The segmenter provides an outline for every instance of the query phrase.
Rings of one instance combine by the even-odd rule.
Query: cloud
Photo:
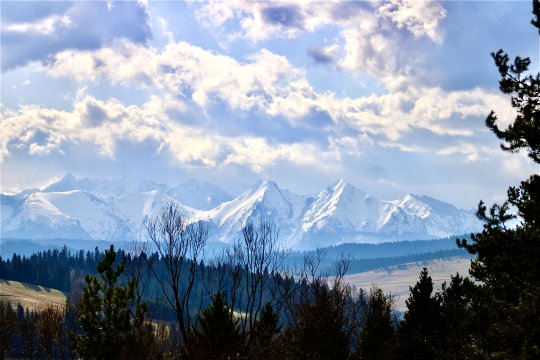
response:
[[[397,141],[412,129],[420,128],[436,134],[472,137],[474,129],[465,119],[483,117],[494,107],[505,114],[511,114],[512,110],[505,98],[494,91],[478,89],[455,91],[447,91],[440,88],[409,84],[403,88],[398,87],[391,93],[353,98],[336,96],[333,92],[318,92],[310,85],[305,71],[294,66],[284,57],[263,49],[242,61],[183,42],[169,43],[162,51],[123,41],[114,46],[93,51],[65,51],[56,55],[46,70],[50,75],[71,78],[80,82],[105,80],[128,87],[134,86],[151,91],[157,90],[171,98],[181,99],[185,103],[194,105],[215,119],[219,119],[222,104],[232,111],[252,114],[257,122],[270,121],[281,116],[295,131],[311,128],[316,124],[323,132],[340,134],[352,131],[359,135],[383,136],[388,140]]]
[[[14,154],[25,153],[32,156],[60,156],[68,158],[74,146],[80,147],[106,158],[116,159],[120,143],[145,144],[156,154],[161,154],[181,167],[220,168],[238,165],[248,167],[251,171],[262,173],[277,164],[294,164],[324,171],[358,160],[380,145],[418,153],[432,153],[442,156],[462,155],[468,161],[476,161],[486,153],[483,146],[477,147],[470,145],[476,141],[466,130],[437,129],[442,140],[425,146],[418,142],[427,136],[414,133],[423,123],[414,124],[413,119],[425,121],[426,132],[433,131],[431,123],[454,115],[437,107],[433,109],[424,101],[420,101],[406,113],[401,109],[401,102],[407,95],[374,97],[351,99],[337,99],[328,95],[320,96],[319,107],[328,109],[329,116],[343,118],[338,126],[332,126],[323,131],[327,140],[321,141],[311,137],[297,139],[287,142],[262,136],[239,134],[224,134],[210,126],[190,125],[172,118],[168,115],[172,109],[180,116],[187,116],[185,103],[170,94],[152,96],[141,106],[126,106],[114,98],[102,101],[80,91],[70,112],[35,106],[24,106],[17,110],[4,109],[1,130],[3,135],[2,152],[3,161]],[[456,107],[455,102],[477,98],[483,93],[449,96],[441,92],[438,96],[449,99],[448,106]],[[433,92],[426,92],[425,96],[437,99]],[[474,112],[474,108],[463,112],[468,117]],[[431,120],[423,117],[424,112],[435,119]]]
[[[274,38],[295,38],[306,32],[314,32],[325,27],[337,28],[339,36],[330,47],[312,46],[307,52],[317,63],[336,63],[344,70],[375,75],[390,85],[394,76],[410,76],[411,70],[420,61],[411,51],[412,46],[405,46],[424,39],[438,43],[442,41],[439,24],[448,14],[440,2],[428,0],[391,0],[386,2],[340,1],[310,2],[300,1],[262,2],[237,1],[227,2],[212,1],[201,6],[196,13],[200,23],[210,29],[220,28],[231,23],[237,23],[239,30],[228,35],[229,41],[247,39],[255,43]]]
[[[323,64],[331,64],[336,61],[335,56],[336,46],[332,46],[330,47],[326,47],[322,48],[318,47],[312,47],[308,49],[307,53],[316,63]]]
[[[138,2],[126,1],[114,2],[112,6],[100,1],[81,2],[77,1],[59,4],[37,3],[35,11],[28,11],[28,5],[23,8],[30,13],[23,17],[18,13],[23,10],[18,2],[2,2],[2,9],[3,13],[1,30],[2,44],[2,72],[27,64],[33,61],[46,61],[49,56],[66,49],[96,49],[108,44],[115,39],[127,39],[136,43],[145,43],[151,36],[149,21],[149,15],[144,5]],[[94,25],[99,18],[99,26]]]
[[[304,23],[303,15],[300,10],[298,6],[294,5],[276,6],[269,4],[262,8],[261,11],[262,18],[265,23],[273,24],[287,28],[292,28],[303,29],[303,21]]]
[[[184,166],[218,167],[233,164],[245,165],[258,173],[278,161],[319,166],[328,155],[316,144],[308,141],[291,144],[271,144],[263,137],[226,136],[196,127],[188,126],[172,120],[166,115],[171,108],[179,109],[183,107],[172,100],[168,102],[153,97],[141,107],[135,106],[125,106],[116,100],[102,101],[88,95],[74,102],[73,111],[62,111],[34,106],[24,106],[17,111],[7,110],[3,113],[1,129],[3,135],[2,152],[2,162],[15,152],[38,156],[59,154],[63,156],[69,156],[64,149],[74,145],[82,145],[106,158],[115,159],[118,143],[127,142],[137,144],[152,143],[156,153],[165,153],[178,164]]]
[[[174,95],[188,98],[201,108],[209,107],[214,100],[222,101],[232,108],[246,111],[252,109],[257,109],[272,116],[285,113],[292,118],[301,116],[308,112],[311,106],[303,101],[313,91],[309,88],[302,70],[292,66],[284,56],[280,56],[263,49],[247,58],[247,62],[240,62],[230,57],[212,52],[184,42],[171,43],[160,51],[124,41],[117,43],[115,47],[83,52],[70,50],[57,54],[46,70],[50,75],[70,78],[80,81],[96,81],[103,78],[115,84],[135,85],[141,88],[162,90]]]
[[[22,23],[10,24],[3,26],[2,30],[6,33],[18,33],[27,34],[48,35],[69,29],[72,24],[70,17],[66,16],[62,16],[52,15],[36,22]]]
[[[378,12],[381,16],[389,18],[399,28],[405,28],[416,37],[426,36],[436,42],[441,42],[441,37],[438,31],[440,21],[447,17],[447,13],[442,4],[435,1],[427,0],[391,0],[379,7]]]

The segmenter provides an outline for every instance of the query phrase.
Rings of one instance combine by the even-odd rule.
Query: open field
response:
[[[65,304],[66,298],[65,294],[58,290],[36,285],[7,280],[0,279],[0,300],[8,300],[15,308],[19,302],[23,307],[38,311],[49,305],[63,306]]]
[[[439,289],[444,281],[450,282],[450,276],[458,272],[463,276],[467,275],[471,260],[467,258],[453,258],[451,259],[442,259],[409,263],[345,276],[345,282],[368,290],[373,285],[382,289],[387,295],[390,294],[395,297],[395,302],[396,310],[403,311],[406,309],[405,301],[409,295],[409,286],[413,286],[418,281],[420,272],[423,267],[427,267],[430,275],[433,279],[435,291]]]

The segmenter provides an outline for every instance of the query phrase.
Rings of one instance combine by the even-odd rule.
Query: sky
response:
[[[489,54],[502,48],[512,56],[530,56],[533,72],[539,69],[539,36],[530,23],[532,17],[530,1],[434,1],[412,0],[368,1],[287,1],[257,2],[233,0],[224,2],[158,1],[1,1],[1,193],[11,193],[45,185],[69,173],[79,177],[102,178],[137,177],[174,185],[193,179],[210,181],[235,195],[261,179],[272,179],[281,187],[303,195],[317,193],[341,178],[381,200],[395,199],[409,193],[429,195],[465,208],[474,208],[481,198],[489,203],[504,200],[507,188],[539,170],[524,153],[510,154],[500,151],[499,142],[483,123],[493,109],[504,126],[515,118],[508,98],[498,91],[498,73]]]

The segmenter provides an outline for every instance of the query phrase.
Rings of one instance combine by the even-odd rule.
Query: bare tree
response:
[[[246,336],[244,346],[249,349],[252,338],[249,330],[253,329],[265,303],[270,302],[275,304],[279,302],[278,296],[280,292],[276,291],[275,287],[281,285],[275,278],[279,271],[288,253],[278,245],[279,232],[276,225],[272,221],[263,219],[256,225],[248,222],[242,230],[242,235],[227,252],[227,258],[231,271],[231,291],[230,300],[232,307],[236,306],[242,309],[239,315],[241,330]]]
[[[62,338],[62,328],[64,317],[63,311],[59,308],[49,304],[45,309],[38,313],[37,318],[37,330],[40,342],[40,346],[47,359],[52,359],[55,346],[59,346]]]
[[[176,202],[172,201],[153,218],[147,224],[148,237],[155,245],[164,265],[164,269],[153,265],[150,269],[160,286],[165,299],[172,309],[177,319],[185,349],[189,357],[191,347],[189,330],[191,325],[190,306],[190,297],[193,291],[198,269],[198,263],[204,254],[204,248],[209,236],[209,229],[207,224],[201,221],[190,223],[189,219],[184,215]]]
[[[152,260],[148,256],[149,250],[149,246],[148,242],[134,241],[129,243],[124,253],[124,258],[125,270],[124,275],[126,282],[132,279],[135,279],[135,307],[141,303],[150,279],[150,269]]]

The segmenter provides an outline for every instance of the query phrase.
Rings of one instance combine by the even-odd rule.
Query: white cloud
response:
[[[49,2],[37,2],[30,4],[31,10],[15,1],[2,2],[2,40],[1,44],[2,58],[2,71],[5,72],[35,61],[40,62],[46,62],[49,56],[66,49],[96,49],[109,44],[116,39],[126,39],[139,43],[145,43],[152,37],[149,21],[149,15],[146,5],[131,1],[114,2],[113,6],[103,1],[84,1],[60,2],[53,4]]]
[[[227,2],[212,1],[201,6],[196,13],[200,23],[210,29],[220,29],[228,23],[236,23],[241,30],[227,35],[230,42],[243,38],[255,43],[274,38],[294,38],[305,32],[313,32],[324,27],[334,27],[339,30],[340,38],[332,44],[310,51],[315,61],[326,53],[323,60],[327,62],[332,60],[344,70],[375,75],[385,82],[386,86],[391,86],[396,75],[409,75],[410,70],[418,61],[409,49],[403,48],[403,42],[411,36],[416,39],[425,38],[438,43],[442,41],[440,23],[446,16],[446,11],[440,2],[428,0],[392,0],[383,2],[329,1],[319,2],[301,1],[254,2],[240,0]]]
[[[50,75],[72,78],[80,82],[106,80],[115,83],[162,91],[169,99],[182,98],[207,111],[216,103],[224,103],[231,109],[246,112],[256,110],[271,117],[283,116],[295,127],[301,129],[312,111],[328,113],[333,122],[333,131],[339,132],[348,129],[353,129],[361,134],[365,133],[381,135],[395,141],[412,128],[422,128],[441,135],[472,136],[472,130],[466,122],[454,120],[486,115],[494,105],[505,114],[512,113],[504,97],[496,93],[478,89],[467,91],[446,91],[436,87],[426,87],[410,84],[405,89],[397,89],[393,93],[352,98],[346,97],[340,98],[330,92],[318,93],[309,83],[303,70],[295,67],[284,57],[263,49],[241,62],[231,57],[206,50],[184,42],[170,43],[162,51],[126,42],[119,42],[116,47],[84,52],[66,51],[58,54],[47,70]],[[272,121],[261,119],[257,121]]]
[[[31,33],[45,35],[50,35],[55,33],[61,30],[66,29],[73,25],[70,17],[66,15],[61,16],[59,15],[53,15],[34,22],[7,24],[1,27],[3,32],[22,33]]]
[[[442,4],[436,1],[428,0],[389,0],[388,3],[383,4],[379,7],[378,12],[381,16],[391,19],[398,28],[405,28],[416,37],[426,36],[437,42],[441,42],[441,37],[438,30],[439,24],[446,17],[447,13]]]
[[[303,115],[310,109],[297,101],[301,98],[305,99],[312,91],[308,86],[302,70],[293,67],[286,58],[263,49],[248,58],[247,62],[241,63],[230,57],[211,52],[184,42],[170,43],[162,51],[126,42],[119,42],[116,47],[82,52],[69,50],[58,54],[47,70],[49,74],[59,77],[68,77],[80,82],[93,81],[104,78],[115,84],[134,84],[142,88],[157,88],[172,94],[188,97],[201,108],[207,107],[212,101],[219,100],[224,102],[232,108],[241,110],[258,109],[270,115],[285,114],[292,117]]]
[[[163,37],[167,39],[171,43],[174,39],[173,33],[169,30],[169,26],[168,21],[164,18],[159,16],[155,18],[158,26],[161,31]]]
[[[234,1],[210,1],[201,6],[196,13],[197,19],[208,28],[219,28],[231,21],[237,21],[241,29],[239,36],[255,41],[261,41],[273,37],[281,37],[292,38],[304,32],[312,32],[324,26],[335,25],[344,28],[358,23],[358,30],[372,32],[377,25],[377,21],[372,15],[382,18],[389,18],[398,29],[404,28],[417,37],[426,36],[436,41],[440,40],[438,29],[439,22],[446,17],[446,11],[439,2],[427,0],[392,0],[385,2],[322,1],[291,1],[257,2],[241,0]]]
[[[188,126],[172,121],[165,113],[171,109],[182,109],[183,104],[153,97],[142,107],[123,105],[114,98],[104,102],[87,95],[74,103],[73,111],[69,112],[30,106],[25,106],[16,111],[6,110],[3,114],[1,129],[3,138],[2,147],[2,161],[11,155],[11,151],[24,151],[31,155],[46,155],[56,152],[65,155],[63,148],[70,144],[84,144],[105,157],[115,158],[116,146],[119,141],[126,141],[138,144],[149,141],[154,142],[155,152],[165,152],[180,165],[211,167],[233,164],[245,165],[258,173],[278,161],[282,161],[323,167],[322,159],[328,156],[317,144],[311,142],[288,144],[271,144],[262,137],[224,136],[204,129]]]

